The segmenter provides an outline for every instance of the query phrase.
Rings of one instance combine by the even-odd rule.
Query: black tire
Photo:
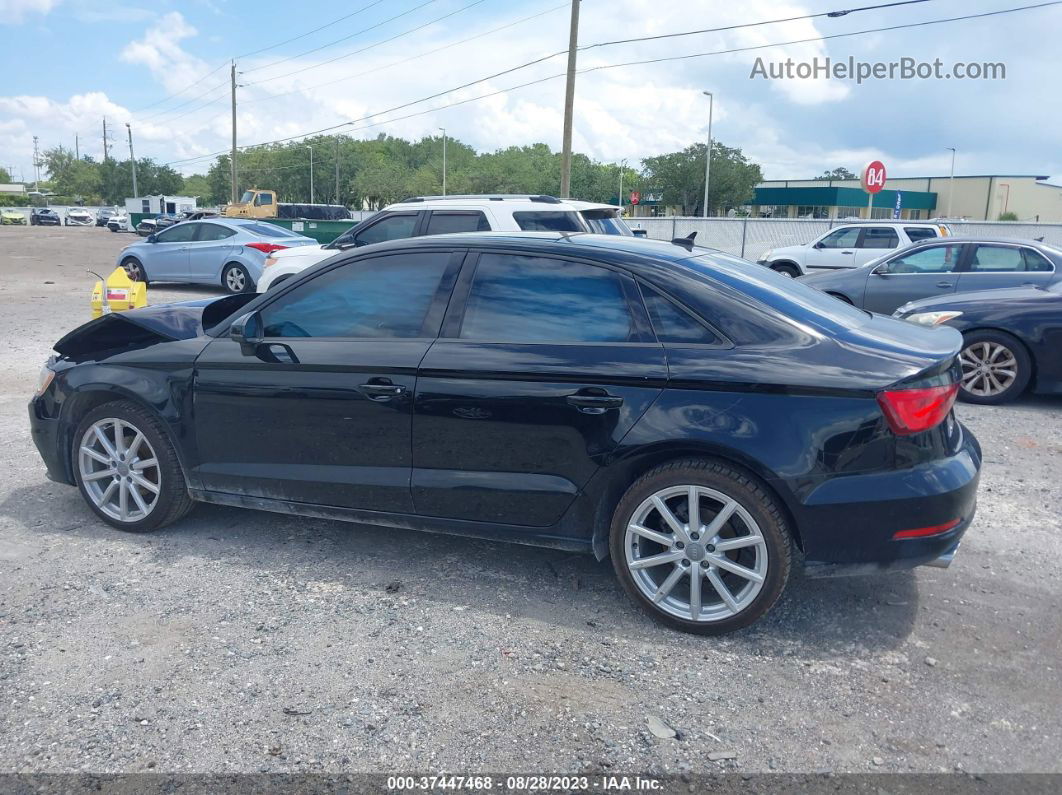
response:
[[[221,284],[228,292],[233,294],[253,292],[257,289],[254,281],[245,267],[238,263],[229,263],[223,270],[221,280]]]
[[[189,496],[181,465],[162,423],[156,416],[144,408],[130,401],[119,400],[98,406],[86,414],[78,425],[71,448],[72,468],[78,488],[87,504],[97,516],[110,525],[124,531],[141,533],[154,531],[174,522],[186,515],[196,504]],[[80,445],[87,431],[98,421],[106,418],[117,418],[142,433],[154,452],[158,468],[159,494],[149,513],[139,521],[122,521],[112,517],[100,509],[90,497],[79,466]]]
[[[1033,373],[1032,359],[1023,343],[1008,333],[996,330],[972,331],[964,335],[964,346],[960,356],[963,368],[963,378],[960,383],[959,398],[965,402],[986,405],[997,405],[1014,400],[1026,390]],[[1004,350],[1014,364],[1014,376],[1004,390],[989,394],[977,394],[988,390],[984,389],[985,379],[971,380],[967,377],[974,374],[974,368],[967,363],[983,358],[986,345],[990,351]],[[1012,368],[1001,367],[992,373],[998,380],[1003,374]],[[1004,355],[991,357],[998,363],[1006,362],[1008,358]]]
[[[129,278],[133,281],[139,281],[148,284],[146,273],[141,262],[135,257],[130,256],[122,260],[121,265],[126,271]]]
[[[614,568],[621,584],[631,599],[657,620],[671,627],[696,634],[719,635],[748,626],[764,615],[778,600],[788,579],[792,563],[792,537],[784,514],[776,498],[757,480],[742,470],[718,460],[688,459],[664,464],[646,473],[629,488],[616,507],[610,532],[610,550]],[[673,615],[653,602],[636,583],[627,562],[627,528],[640,506],[653,495],[665,489],[692,485],[714,490],[737,502],[757,525],[763,538],[766,570],[759,592],[737,613],[717,620],[695,621]],[[732,561],[747,550],[737,550],[724,554]],[[716,594],[710,587],[702,593]],[[684,576],[681,581],[689,589]],[[698,569],[695,561],[691,569]]]
[[[798,278],[801,274],[800,270],[793,264],[789,263],[775,263],[770,266],[772,270],[790,278]]]

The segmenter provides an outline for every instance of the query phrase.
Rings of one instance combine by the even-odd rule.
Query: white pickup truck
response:
[[[952,230],[945,224],[925,222],[883,222],[863,221],[838,225],[806,244],[770,249],[758,259],[758,263],[789,277],[796,278],[813,271],[855,268],[889,252],[929,238],[949,236]]]

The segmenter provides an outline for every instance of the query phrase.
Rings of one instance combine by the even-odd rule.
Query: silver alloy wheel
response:
[[[142,281],[143,277],[141,265],[138,261],[130,259],[125,266],[125,270],[128,277],[133,281]]]
[[[624,545],[627,566],[638,589],[660,609],[675,617],[702,623],[716,622],[738,615],[753,602],[763,587],[768,569],[767,547],[762,531],[747,509],[726,494],[704,486],[682,485],[660,490],[642,502],[634,512],[625,532]]]
[[[233,292],[242,292],[246,286],[246,277],[243,271],[240,267],[230,267],[226,274],[226,286]]]
[[[963,350],[959,356],[962,369],[962,386],[969,394],[982,397],[992,397],[1007,391],[1018,377],[1018,363],[1013,351],[1004,345],[994,342],[985,341],[974,343]]]
[[[156,454],[144,434],[129,422],[116,418],[102,418],[88,428],[81,440],[78,457],[80,477],[86,493],[98,509],[115,520],[131,523],[141,521],[149,515],[158,503],[161,487],[161,473]]]

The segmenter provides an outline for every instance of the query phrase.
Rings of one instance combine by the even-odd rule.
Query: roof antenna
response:
[[[680,246],[691,252],[694,246],[694,241],[698,231],[692,231],[687,237],[681,238],[673,238],[671,241],[672,244]]]

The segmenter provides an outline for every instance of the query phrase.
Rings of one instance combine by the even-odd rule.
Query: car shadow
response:
[[[74,487],[42,483],[11,491],[0,504],[0,514],[48,538],[50,546],[67,536],[118,543],[141,556],[137,560],[159,567],[192,557],[227,566],[237,565],[306,582],[355,584],[363,591],[378,590],[382,600],[387,590],[401,589],[402,595],[567,627],[594,636],[644,642],[679,649],[707,643],[736,652],[754,653],[761,656],[823,659],[902,647],[913,627],[919,608],[917,579],[911,572],[839,579],[806,579],[796,570],[778,605],[764,618],[746,630],[710,640],[674,631],[658,624],[629,601],[616,579],[610,561],[599,562],[587,554],[203,504],[181,521],[154,534],[125,534],[108,527],[91,513]]]

